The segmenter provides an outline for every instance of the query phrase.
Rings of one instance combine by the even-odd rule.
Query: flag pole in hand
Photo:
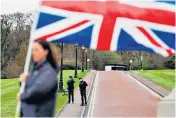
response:
[[[26,58],[24,69],[24,74],[28,75],[29,68],[31,59],[32,47],[35,40],[33,39],[36,39],[32,36],[35,36],[33,34],[35,31],[36,25],[37,27],[37,22],[39,18],[39,12],[37,12],[35,16],[35,19],[31,30],[29,42],[29,45]],[[16,107],[16,111],[15,116],[16,118],[19,117],[20,110],[21,106],[21,101],[19,100]],[[20,93],[23,93],[24,91],[25,86],[25,82],[22,82],[21,85],[20,89]],[[41,3],[41,1],[39,1],[38,7],[38,9]]]
[[[24,72],[25,75],[28,75],[28,72],[31,58],[32,48],[33,41],[31,39],[30,42],[27,54],[25,63]],[[18,117],[19,115],[20,110],[21,106],[21,101],[18,101],[16,109],[16,112],[15,117]],[[23,93],[24,91],[25,86],[25,82],[22,82],[21,85],[20,89],[20,93]]]

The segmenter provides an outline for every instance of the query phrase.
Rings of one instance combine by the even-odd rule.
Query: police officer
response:
[[[79,78],[79,85],[81,97],[81,100],[82,102],[80,106],[87,105],[86,91],[86,86],[88,86],[88,84],[83,80],[81,79],[83,78]],[[84,103],[85,103],[85,104],[84,105]]]
[[[74,85],[75,81],[74,81],[72,76],[69,76],[69,80],[67,81],[68,89],[67,87],[68,91],[68,102],[69,104],[71,100],[70,100],[72,96],[72,103],[74,103]]]

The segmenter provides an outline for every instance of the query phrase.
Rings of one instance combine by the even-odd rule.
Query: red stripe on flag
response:
[[[143,8],[122,4],[116,1],[109,1],[105,2],[97,1],[44,1],[41,3],[43,6],[47,6],[55,8],[62,9],[69,11],[76,12],[81,12],[86,13],[97,14],[102,15],[106,17],[107,16],[110,18],[125,17],[130,19],[134,19],[146,21],[156,23],[168,25],[173,26],[175,26],[175,12],[164,10],[148,8]],[[147,5],[147,2],[146,3]]]
[[[71,29],[75,28],[84,24],[88,22],[89,22],[89,20],[85,20],[81,22],[66,28],[60,31],[55,32],[41,37],[36,39],[36,41],[41,40],[46,40],[46,39],[55,35],[57,35]]]
[[[151,43],[158,47],[163,48],[165,47],[163,47],[150,35],[145,29],[141,27],[137,27],[150,41]],[[170,50],[172,49],[166,49],[166,53],[167,52],[169,56],[173,55],[172,51]]]
[[[156,42],[155,38],[154,40],[152,36],[151,38],[151,36],[145,29],[141,27],[137,27],[150,41],[151,43],[158,47],[163,47],[157,42]]]
[[[174,54],[171,50],[172,49],[168,49],[166,50],[170,57],[171,56]]]
[[[97,50],[110,50],[111,40],[112,42],[112,37],[114,30],[114,28],[116,20],[112,18],[113,19],[106,17],[104,17],[100,30],[99,35],[98,41]]]

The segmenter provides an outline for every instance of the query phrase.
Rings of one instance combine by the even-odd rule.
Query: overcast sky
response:
[[[1,14],[10,13],[18,12],[22,12],[24,13],[29,11],[33,11],[33,10],[37,9],[39,2],[39,0],[0,0],[1,4]]]

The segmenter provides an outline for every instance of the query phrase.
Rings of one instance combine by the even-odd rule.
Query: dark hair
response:
[[[44,50],[48,50],[47,60],[51,65],[54,69],[57,69],[57,62],[55,57],[54,56],[50,46],[48,42],[46,41],[39,41],[36,43],[38,43],[42,46]]]
[[[71,76],[69,76],[69,78],[74,78]]]

